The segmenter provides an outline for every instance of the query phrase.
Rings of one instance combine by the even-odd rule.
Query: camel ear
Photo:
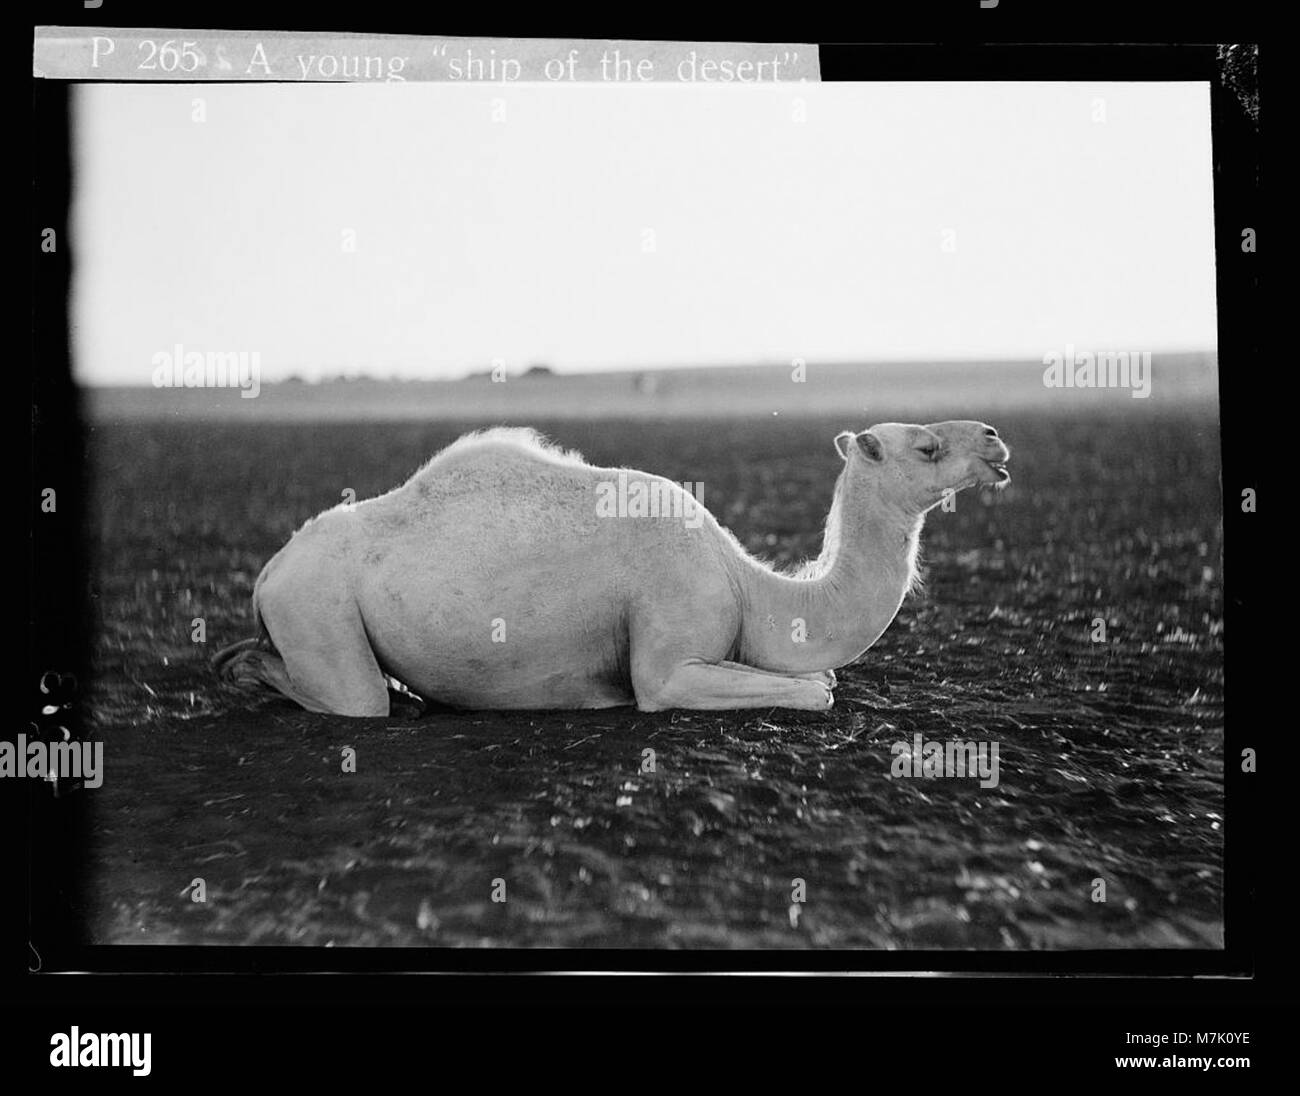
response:
[[[857,443],[862,452],[872,461],[879,462],[884,458],[883,446],[877,437],[869,432],[864,432],[856,436]]]
[[[834,444],[842,459],[847,461],[848,457],[848,444],[854,438],[854,434],[849,431],[844,431],[837,435],[834,440]]]

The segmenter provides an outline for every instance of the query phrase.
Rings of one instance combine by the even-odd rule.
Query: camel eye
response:
[[[940,447],[936,444],[927,444],[929,445],[918,446],[917,451],[923,455],[928,460],[935,461],[938,457]]]

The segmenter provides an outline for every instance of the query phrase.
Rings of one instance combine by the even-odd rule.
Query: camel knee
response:
[[[247,650],[234,655],[222,666],[221,677],[228,684],[246,691],[268,689],[278,693],[310,712],[360,718],[371,717],[386,717],[391,713],[387,689],[360,688],[335,694],[327,694],[314,690],[310,682],[295,679],[285,661],[276,654],[262,650]]]
[[[658,712],[682,706],[667,695],[666,691],[661,690],[653,695],[642,691],[637,691],[635,695],[637,710],[644,712]]]
[[[386,694],[382,699],[368,698],[360,700],[349,698],[332,707],[315,709],[326,714],[331,714],[351,718],[384,718],[390,716],[390,708],[389,699]]]
[[[634,695],[637,710],[645,712],[658,712],[681,706],[680,699],[666,683],[651,685],[637,682],[634,686]]]
[[[644,712],[655,712],[690,706],[689,689],[684,687],[682,667],[676,666],[664,672],[633,671],[632,677],[633,691],[637,709]]]

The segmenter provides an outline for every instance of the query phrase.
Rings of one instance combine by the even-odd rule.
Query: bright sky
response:
[[[541,361],[560,371],[651,366],[891,359],[1035,357],[1066,344],[1101,349],[1213,349],[1216,345],[1209,96],[1206,84],[884,83],[754,87],[411,84],[87,85],[78,88],[74,311],[78,377],[86,383],[148,384],[158,350],[259,351],[264,379],[363,371],[378,375],[457,376],[503,359],[511,372]],[[192,120],[200,98],[207,120]]]

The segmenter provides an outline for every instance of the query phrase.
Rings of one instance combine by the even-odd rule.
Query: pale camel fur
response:
[[[551,447],[532,430],[499,428],[463,437],[436,455],[403,485],[377,498],[336,507],[311,520],[265,565],[252,595],[261,635],[226,649],[214,660],[223,679],[276,689],[309,710],[349,716],[385,716],[390,712],[389,678],[427,699],[474,710],[596,708],[634,704],[641,709],[831,708],[836,669],[858,659],[889,626],[913,582],[923,517],[949,494],[977,484],[1004,486],[1009,450],[991,427],[971,420],[921,425],[886,423],[834,439],[844,464],[837,481],[820,556],[793,573],[780,573],[753,556],[680,486],[643,472],[590,466],[579,455]],[[620,475],[664,503],[657,516],[610,515],[603,505]]]

